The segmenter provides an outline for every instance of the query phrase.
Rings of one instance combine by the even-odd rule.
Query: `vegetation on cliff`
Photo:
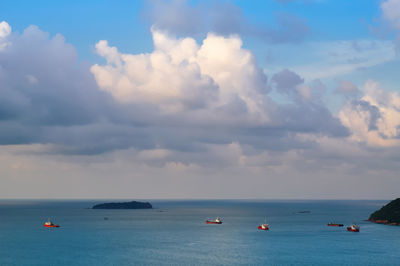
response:
[[[379,210],[376,211],[370,215],[369,220],[373,222],[387,224],[396,225],[400,225],[400,198],[397,198],[384,206]]]

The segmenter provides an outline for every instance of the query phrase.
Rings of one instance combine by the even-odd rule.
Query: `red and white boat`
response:
[[[222,221],[218,218],[217,217],[214,221],[210,220],[206,220],[206,224],[222,224]]]
[[[266,217],[264,223],[264,224],[259,225],[258,228],[260,230],[269,230],[269,224],[266,223]]]
[[[56,228],[61,227],[57,224],[53,224],[51,221],[48,221],[44,223],[44,227],[52,228]]]
[[[265,223],[258,226],[259,231],[260,230],[269,230],[269,225]]]
[[[360,227],[358,225],[354,224],[350,226],[348,228],[347,226],[347,231],[355,232],[359,232],[360,231]]]

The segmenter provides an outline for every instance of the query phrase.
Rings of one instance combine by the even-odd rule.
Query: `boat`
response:
[[[261,224],[263,225],[259,225],[258,228],[260,230],[269,230],[269,225],[267,224]]]
[[[360,227],[358,225],[354,224],[350,226],[348,228],[347,226],[347,231],[355,232],[359,232],[360,231]]]
[[[214,221],[210,220],[207,219],[206,222],[206,224],[222,224],[222,221],[218,218],[217,217]]]
[[[336,227],[343,227],[344,225],[343,224],[333,223],[330,222],[326,225]]]
[[[48,221],[44,223],[44,227],[52,228],[56,228],[61,227],[57,224],[53,224],[51,221]]]
[[[259,225],[258,228],[260,230],[269,230],[269,224],[266,223],[266,219],[265,218],[264,224]]]

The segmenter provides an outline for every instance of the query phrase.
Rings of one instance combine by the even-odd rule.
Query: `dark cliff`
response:
[[[400,225],[400,198],[397,198],[384,206],[379,210],[378,210],[371,214],[368,220],[372,222],[385,224],[396,225]]]

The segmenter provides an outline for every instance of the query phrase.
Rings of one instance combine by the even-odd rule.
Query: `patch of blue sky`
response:
[[[152,50],[152,44],[151,35],[148,28],[146,28],[140,16],[140,11],[144,4],[140,1],[111,1],[107,0],[91,1],[51,1],[47,0],[39,1],[17,0],[19,1],[8,1],[2,4],[0,11],[0,20],[5,20],[12,26],[14,31],[21,32],[30,25],[36,25],[42,30],[48,32],[52,35],[59,33],[65,37],[68,43],[73,44],[77,51],[81,60],[85,59],[90,61],[97,60],[97,56],[94,55],[94,46],[98,40],[105,39],[125,52],[132,52],[139,51],[144,52]]]
[[[316,40],[327,40],[350,39],[367,38],[370,34],[369,25],[373,25],[375,20],[379,15],[379,10],[378,8],[380,1],[375,0],[371,1],[358,0],[350,1],[324,0],[294,0],[286,4],[281,4],[276,1],[265,1],[260,0],[256,1],[235,1],[235,3],[241,7],[245,16],[249,19],[261,24],[266,24],[271,25],[274,21],[274,16],[278,13],[286,13],[293,14],[305,19],[312,30],[312,34],[309,39]]]

